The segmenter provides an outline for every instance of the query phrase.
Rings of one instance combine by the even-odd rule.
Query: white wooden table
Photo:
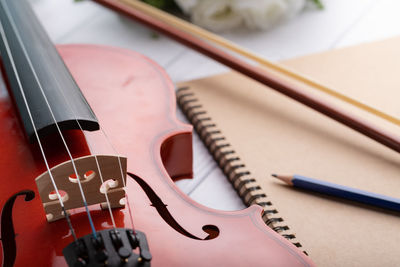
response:
[[[268,32],[252,32],[240,31],[222,34],[227,38],[273,61],[324,51],[350,45],[382,39],[400,34],[400,1],[396,0],[322,0],[325,6],[324,11],[308,9],[292,20],[283,23]],[[71,0],[30,0],[38,16],[52,39],[56,43],[79,43],[102,44],[132,49],[149,57],[165,68],[174,82],[197,78],[222,72],[227,68],[165,37],[154,38],[152,32],[145,27],[100,6],[90,1],[75,3]],[[235,210],[244,208],[243,204],[232,187],[202,145],[195,135],[194,140],[194,167],[195,179],[178,182],[179,187],[196,201],[212,208],[224,210]]]

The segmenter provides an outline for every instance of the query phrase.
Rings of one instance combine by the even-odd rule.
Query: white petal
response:
[[[234,0],[233,9],[242,16],[247,27],[251,29],[267,29],[276,23],[284,18],[286,13],[288,9],[288,4],[286,0]]]
[[[211,30],[216,31],[223,31],[234,28],[242,24],[242,18],[232,7],[232,0],[202,0],[193,8],[192,21],[196,24]]]

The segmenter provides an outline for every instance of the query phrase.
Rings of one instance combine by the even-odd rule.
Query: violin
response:
[[[1,244],[0,257],[2,266],[259,266],[314,266],[309,257],[266,225],[261,218],[262,207],[253,206],[244,210],[231,212],[213,210],[193,201],[175,185],[174,180],[192,177],[192,127],[176,119],[174,86],[162,68],[149,59],[135,52],[118,48],[90,45],[63,45],[54,47],[26,1],[1,0],[0,5],[0,50],[2,58],[2,73],[6,85],[1,87],[0,110],[0,175]]]

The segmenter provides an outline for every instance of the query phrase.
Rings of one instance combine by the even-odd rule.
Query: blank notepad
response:
[[[245,203],[261,205],[265,209],[264,219],[268,225],[295,243],[300,243],[318,266],[400,266],[400,214],[291,188],[270,177],[271,173],[288,174],[299,174],[395,197],[400,198],[400,155],[360,134],[272,90],[237,73],[230,73],[182,83],[177,87],[187,87],[177,93],[179,104]],[[322,53],[282,62],[287,66],[345,94],[400,118],[400,37],[389,40]],[[313,92],[386,129],[400,135],[400,127],[388,123],[324,95],[304,85],[304,90]]]

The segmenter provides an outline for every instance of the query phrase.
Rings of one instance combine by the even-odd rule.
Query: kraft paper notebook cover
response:
[[[299,174],[361,189],[400,198],[400,155],[368,138],[306,107],[239,74],[234,72],[182,83],[178,87],[186,87],[177,92],[178,103],[243,200],[247,204],[258,204],[264,207],[265,212],[263,217],[267,224],[295,243],[301,243],[302,247],[319,266],[400,266],[400,214],[348,201],[297,190],[271,178],[271,173],[286,174]],[[400,118],[400,37],[388,40],[342,49],[286,61],[283,64],[345,94]],[[400,134],[400,128],[390,124],[320,93],[316,93],[396,134]],[[304,90],[316,92],[304,85]]]

